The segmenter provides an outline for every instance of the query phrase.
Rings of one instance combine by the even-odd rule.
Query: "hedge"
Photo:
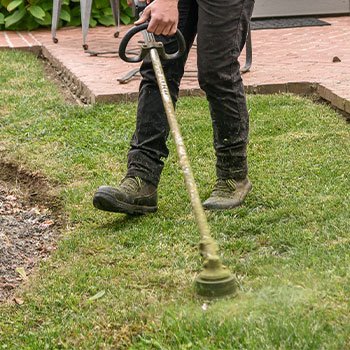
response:
[[[51,25],[52,15],[53,0],[0,0],[0,30],[32,30],[41,27],[48,27]],[[91,28],[98,24],[106,26],[115,25],[109,0],[93,0],[90,22]],[[78,26],[81,24],[80,13],[80,0],[63,0],[59,26]],[[130,7],[128,7],[126,0],[121,0],[121,15],[120,19],[123,24],[130,24],[132,17],[132,12]]]

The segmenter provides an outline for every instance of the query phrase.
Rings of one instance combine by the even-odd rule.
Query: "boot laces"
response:
[[[236,181],[232,179],[225,179],[227,180],[221,179],[217,179],[215,184],[214,189],[212,194],[213,196],[222,197],[226,195],[232,194],[236,189]]]
[[[126,193],[133,193],[137,192],[141,189],[142,185],[142,179],[139,177],[127,177],[129,178],[124,178],[120,186]]]

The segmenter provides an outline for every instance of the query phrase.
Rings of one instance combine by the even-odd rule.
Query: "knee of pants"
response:
[[[176,102],[179,90],[180,83],[183,72],[183,68],[179,67],[177,62],[162,62],[164,72],[168,87],[169,87],[170,93],[175,103]],[[148,58],[146,58],[141,66],[140,71],[142,78],[140,89],[147,87],[153,89],[158,90],[158,84],[151,61]]]
[[[219,93],[223,93],[232,91],[233,87],[242,81],[240,73],[238,61],[232,58],[231,62],[224,63],[222,61],[220,65],[208,64],[204,65],[198,64],[198,79],[201,89],[208,93],[213,92]]]

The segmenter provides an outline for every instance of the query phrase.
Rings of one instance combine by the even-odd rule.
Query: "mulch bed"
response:
[[[57,241],[60,223],[55,214],[48,208],[47,203],[43,202],[42,203],[28,200],[28,188],[23,189],[23,184],[11,183],[0,179],[0,303],[13,297],[16,287],[28,278],[28,276],[39,261],[46,258],[55,248],[55,242]]]

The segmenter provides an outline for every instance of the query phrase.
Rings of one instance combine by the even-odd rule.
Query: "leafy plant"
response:
[[[52,19],[53,0],[0,0],[0,29],[13,30],[32,30],[41,27],[47,27],[51,25]],[[93,0],[90,22],[90,26],[94,27],[99,24],[105,26],[110,26],[115,24],[109,0]],[[60,16],[59,26],[78,26],[81,24],[80,9],[80,0],[63,0]],[[129,24],[132,19],[132,10],[127,4],[127,0],[121,0],[120,5],[120,19],[123,24]]]

